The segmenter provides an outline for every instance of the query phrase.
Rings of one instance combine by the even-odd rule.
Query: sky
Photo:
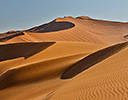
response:
[[[92,18],[99,19],[111,20],[116,21],[120,21],[127,22],[128,20],[128,0],[0,0],[0,33],[6,32],[10,30],[22,30],[31,28],[35,26],[41,25],[43,24],[51,21],[58,17],[71,16],[75,17],[80,16],[88,16]]]

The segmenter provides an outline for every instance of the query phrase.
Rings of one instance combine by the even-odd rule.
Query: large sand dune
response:
[[[0,35],[0,100],[128,100],[128,67],[128,42],[126,42],[128,38],[128,23],[99,20],[93,19],[89,17],[83,16],[75,18],[71,17],[57,18],[51,22],[46,24],[35,27],[27,30],[17,31],[10,31]]]
[[[35,42],[48,41],[72,41],[87,42],[105,44],[115,44],[121,42],[127,41],[127,40],[126,36],[128,35],[127,30],[128,32],[128,23],[121,22],[117,22],[98,20],[92,19],[88,17],[82,17],[84,16],[75,18],[71,17],[57,18],[51,22],[50,23],[35,27],[27,30],[19,31],[15,32],[15,31],[5,33],[3,36],[0,36],[1,40],[2,41],[6,41],[7,43],[12,42],[30,42],[37,41]],[[15,35],[13,34],[17,34],[17,36]],[[6,38],[7,36],[8,38],[8,39]]]

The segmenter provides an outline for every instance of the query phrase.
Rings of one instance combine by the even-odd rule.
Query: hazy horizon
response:
[[[86,1],[80,0],[64,0],[66,1],[58,0],[53,0],[55,1],[49,0],[26,0],[10,0],[0,0],[0,10],[1,14],[0,19],[0,33],[6,32],[10,30],[19,30],[26,29],[43,24],[49,22],[54,19],[58,17],[69,16],[77,17],[78,16],[88,16],[92,18],[106,20],[114,21],[118,21],[127,22],[128,16],[127,11],[128,5],[128,1],[120,0],[109,0],[105,1],[101,0],[93,1],[95,0],[84,0]]]

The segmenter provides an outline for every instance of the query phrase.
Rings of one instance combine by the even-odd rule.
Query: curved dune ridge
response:
[[[99,20],[93,19],[87,16],[81,16],[74,18],[70,16],[62,18],[57,18],[49,23],[38,26],[32,28],[27,30],[17,31],[10,31],[0,35],[0,100],[127,100],[128,98],[128,67],[127,69],[128,63],[128,44],[127,40],[128,34],[128,23]]]
[[[18,84],[22,84],[31,83],[35,81],[40,80],[42,77],[42,80],[48,80],[50,77],[50,79],[56,77],[62,73],[64,69],[70,65],[75,61],[72,60],[76,60],[76,61],[86,54],[87,53],[83,53],[83,54],[74,55],[60,58],[55,58],[57,59],[50,60],[39,62],[29,64],[25,65],[19,66],[19,68],[17,68],[11,69],[6,72],[0,76],[0,89],[2,89],[6,88],[10,86],[13,86]],[[51,66],[56,66],[56,68],[55,68]],[[68,64],[68,60],[70,60],[70,61]],[[61,67],[59,66],[60,64],[61,66]],[[65,62],[62,62],[63,61]]]
[[[52,21],[52,22],[38,27],[35,27],[31,29],[30,29],[26,31],[40,33],[51,32],[63,30],[73,28],[75,25],[74,24],[70,22],[63,21],[55,22],[57,21]]]
[[[86,57],[80,61],[73,65],[68,69],[65,71],[61,77],[62,79],[66,79],[71,78],[75,76],[85,70],[98,63],[104,60],[110,56],[113,55],[126,47],[128,47],[128,43],[126,42],[127,43],[123,43],[112,46],[98,51],[94,53],[93,53],[90,55]]]

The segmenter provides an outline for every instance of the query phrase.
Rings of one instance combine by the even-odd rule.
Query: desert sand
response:
[[[128,33],[128,23],[122,22],[118,22],[99,20],[93,19],[86,16],[81,16],[76,18],[70,17],[57,18],[51,22],[26,30],[18,31],[10,31],[0,35],[0,100],[127,100],[128,98],[128,60],[128,44],[127,39]]]

